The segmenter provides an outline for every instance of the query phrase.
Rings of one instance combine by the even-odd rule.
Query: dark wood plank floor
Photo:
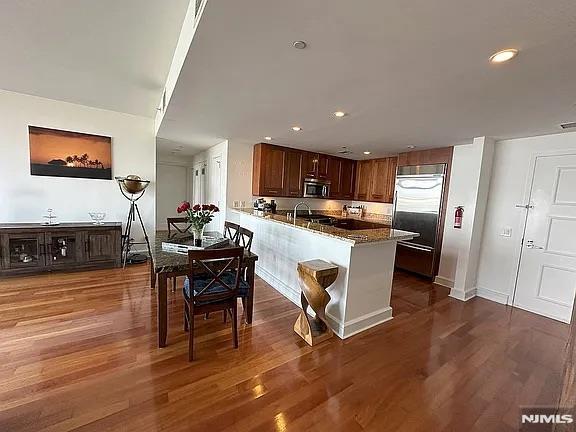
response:
[[[336,338],[312,349],[291,331],[299,309],[259,279],[257,283],[253,325],[240,327],[240,349],[232,349],[229,326],[222,323],[220,313],[197,321],[197,361],[187,362],[187,339],[182,327],[181,293],[170,294],[169,346],[163,350],[156,347],[155,294],[148,289],[148,271],[144,265],[125,269],[0,280],[0,431],[225,431],[510,431],[518,429],[518,412],[521,405],[555,405],[562,387],[563,352],[569,326],[519,310],[514,310],[480,298],[464,303],[447,297],[447,291],[408,274],[398,273],[394,279],[393,304],[395,319],[342,342]]]

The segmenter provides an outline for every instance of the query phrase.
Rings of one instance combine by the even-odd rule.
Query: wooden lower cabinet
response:
[[[49,271],[99,268],[121,266],[121,222],[98,226],[87,223],[73,223],[50,226],[45,226],[38,224],[0,224],[0,275],[4,276],[39,273]]]

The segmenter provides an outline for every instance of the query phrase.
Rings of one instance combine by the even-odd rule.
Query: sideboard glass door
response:
[[[54,266],[65,265],[82,262],[83,260],[83,252],[82,237],[80,233],[70,232],[48,232],[46,235],[46,248],[47,252],[46,257],[46,265]]]
[[[44,241],[44,233],[37,234],[8,234],[6,239],[8,252],[7,263],[7,268],[21,268],[40,267],[45,265],[44,254],[44,250],[45,246]]]

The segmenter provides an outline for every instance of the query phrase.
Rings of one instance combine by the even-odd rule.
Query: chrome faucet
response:
[[[307,203],[303,202],[299,202],[299,203],[295,205],[294,210],[293,217],[295,222],[297,215],[297,210],[299,206],[303,205],[307,207],[308,209],[308,214],[311,215],[312,213],[311,208]]]

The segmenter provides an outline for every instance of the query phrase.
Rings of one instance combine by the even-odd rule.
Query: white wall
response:
[[[155,219],[155,150],[154,123],[152,119],[4,91],[0,91],[0,204],[0,222],[40,222],[47,208],[53,208],[60,221],[90,221],[88,211],[103,211],[107,213],[106,221],[125,221],[129,208],[129,203],[119,192],[117,183],[113,180],[101,180],[32,176],[30,172],[28,125],[67,130],[112,137],[112,176],[135,174],[152,182],[139,204],[141,213],[150,236],[154,235]],[[138,231],[133,234],[138,239]]]
[[[467,300],[475,295],[476,281],[478,262],[485,216],[485,212],[492,167],[494,148],[494,140],[484,137],[474,138],[473,144],[454,147],[447,205],[447,218],[444,229],[443,244],[439,272],[436,281],[452,288],[450,295],[462,300]],[[461,205],[464,209],[462,228],[458,229],[453,227],[454,208]]]
[[[496,143],[493,170],[487,207],[477,280],[477,295],[504,303],[511,302],[515,281],[525,217],[525,209],[515,208],[516,204],[524,204],[525,193],[531,188],[528,184],[530,159],[539,153],[569,150],[576,151],[576,132],[500,141]],[[513,230],[510,238],[501,235],[505,227],[509,227]]]
[[[189,167],[159,162],[157,164],[156,213],[156,227],[160,230],[167,230],[166,218],[179,216],[176,210],[177,207],[182,201],[189,200],[191,188],[189,185]]]

